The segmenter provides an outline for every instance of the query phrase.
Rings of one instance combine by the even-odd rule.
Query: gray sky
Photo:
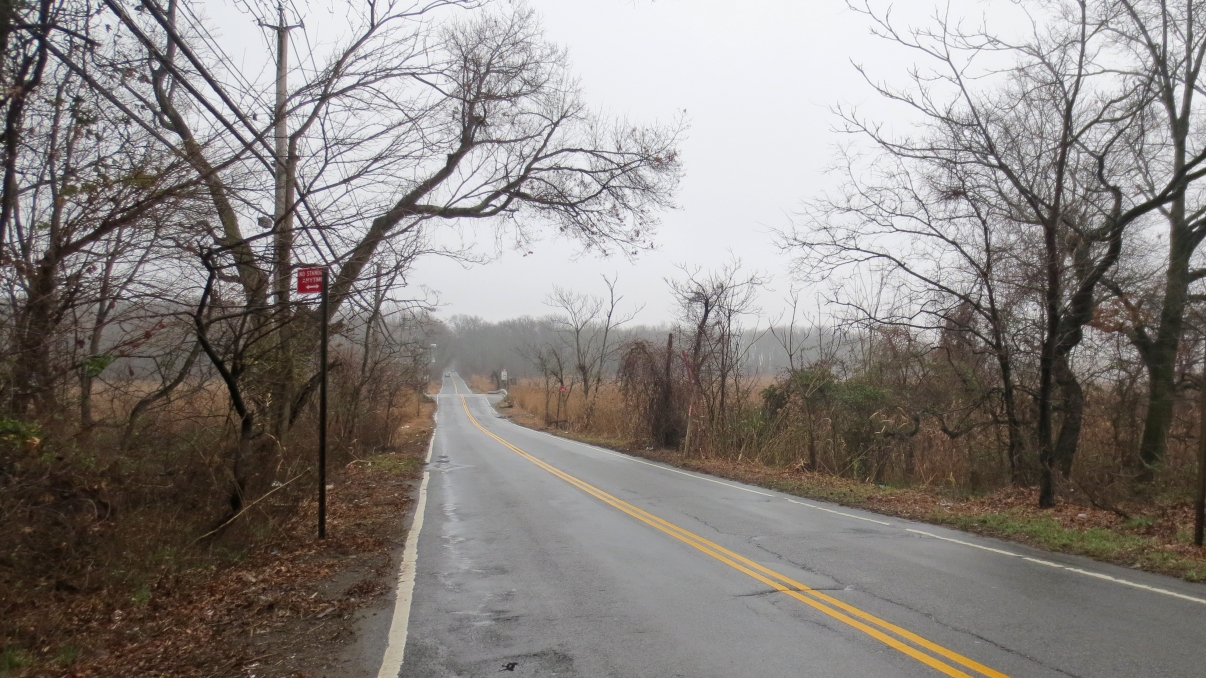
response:
[[[847,10],[844,1],[733,0],[533,0],[529,3],[541,14],[550,39],[569,48],[573,69],[580,77],[588,101],[607,112],[636,121],[668,119],[685,108],[691,127],[682,148],[686,177],[678,197],[679,210],[665,214],[657,237],[658,249],[630,262],[623,258],[575,257],[574,244],[544,239],[531,248],[531,256],[505,250],[496,261],[466,269],[454,261],[432,258],[421,262],[411,280],[439,291],[443,316],[459,313],[478,315],[491,320],[550,311],[541,301],[555,283],[583,291],[601,291],[601,274],[617,275],[626,301],[646,306],[636,321],[653,324],[670,318],[673,312],[664,278],[675,274],[678,263],[717,267],[735,256],[772,277],[772,288],[763,294],[762,305],[767,312],[780,308],[791,285],[787,261],[773,246],[771,228],[786,226],[801,200],[830,186],[825,174],[838,141],[830,108],[835,102],[862,103],[871,96],[849,60],[885,50],[870,34],[864,18]],[[482,252],[493,252],[494,242],[482,232]]]
[[[605,113],[638,123],[670,119],[685,111],[691,127],[681,149],[686,175],[677,198],[680,209],[664,214],[654,250],[634,260],[580,256],[575,243],[545,237],[521,252],[497,247],[493,232],[486,228],[444,240],[453,247],[464,237],[493,262],[468,267],[438,256],[420,260],[409,281],[438,293],[441,315],[470,314],[492,320],[549,313],[542,301],[556,283],[583,292],[602,292],[602,275],[617,276],[626,304],[645,307],[635,321],[652,325],[673,318],[673,307],[664,278],[679,274],[676,264],[717,268],[737,257],[772,280],[760,299],[766,316],[781,313],[792,284],[788,259],[774,249],[772,230],[787,226],[802,201],[835,186],[828,169],[844,136],[834,133],[833,104],[854,104],[883,120],[899,122],[896,112],[884,111],[850,61],[867,65],[874,76],[898,81],[913,61],[910,54],[870,35],[868,19],[847,9],[845,0],[526,0],[541,16],[549,39],[568,48],[573,71],[580,79],[587,101]],[[216,0],[208,9],[215,30],[245,74],[262,81],[271,71],[265,32],[235,7],[240,0]],[[309,53],[312,46],[337,42],[342,24],[335,5],[290,1],[303,14],[308,28],[292,35],[297,54]],[[873,0],[876,7],[892,6],[897,21],[919,23],[934,12],[940,0]],[[958,4],[958,12],[977,17],[987,7],[1009,7],[1012,2],[977,0]],[[810,289],[803,297],[804,310],[816,312]],[[496,0],[496,8],[511,0]]]

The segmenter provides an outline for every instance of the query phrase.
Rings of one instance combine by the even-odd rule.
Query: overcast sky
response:
[[[673,318],[674,310],[664,278],[680,275],[677,265],[720,267],[735,257],[772,280],[760,299],[766,317],[781,313],[793,284],[789,260],[773,247],[773,229],[787,227],[803,201],[835,186],[830,168],[838,144],[849,140],[834,132],[833,106],[840,103],[872,110],[877,119],[893,122],[851,63],[865,64],[875,77],[898,82],[911,64],[911,55],[871,35],[867,18],[849,10],[842,0],[528,0],[526,4],[540,13],[549,40],[566,47],[589,104],[608,114],[638,123],[670,120],[684,110],[690,127],[681,149],[686,176],[677,198],[679,209],[665,213],[656,238],[657,248],[631,261],[622,257],[581,256],[575,243],[546,237],[520,252],[498,248],[489,229],[483,229],[475,251],[494,260],[466,268],[453,260],[431,257],[420,261],[408,281],[438,293],[441,317],[464,313],[492,320],[551,312],[542,302],[555,284],[594,294],[603,291],[601,275],[616,276],[628,307],[644,307],[636,321],[653,325]],[[240,8],[240,0],[217,0],[211,7],[210,20],[246,74],[270,75],[266,35]],[[310,51],[303,43],[337,43],[341,24],[331,6],[291,1],[307,28],[292,35],[298,54]],[[917,24],[932,15],[941,0],[872,0],[876,8],[892,7],[897,22]],[[973,0],[959,3],[953,11],[980,21],[986,8],[1009,8],[1014,3]],[[809,294],[804,294],[804,307],[817,309]],[[493,7],[501,10],[510,0],[495,0]]]
[[[892,53],[870,35],[865,18],[847,10],[843,0],[725,0],[533,0],[529,4],[541,14],[549,39],[566,46],[590,104],[637,122],[668,119],[685,109],[691,127],[682,148],[686,175],[677,201],[681,209],[664,214],[656,249],[631,262],[623,258],[577,257],[574,243],[544,239],[531,248],[532,255],[507,250],[494,262],[465,269],[453,261],[433,258],[421,262],[411,280],[439,291],[442,315],[469,314],[492,320],[550,311],[541,301],[555,283],[583,291],[600,291],[602,274],[617,275],[626,301],[645,307],[636,321],[653,324],[672,318],[673,310],[664,278],[677,274],[676,264],[720,266],[735,256],[773,279],[761,302],[767,312],[780,308],[790,288],[789,261],[774,249],[771,229],[786,226],[802,200],[830,186],[825,173],[839,141],[830,107],[837,102],[864,103],[870,96],[851,63]],[[915,0],[916,10],[933,9],[933,1]],[[493,242],[483,237],[482,252],[493,252]]]

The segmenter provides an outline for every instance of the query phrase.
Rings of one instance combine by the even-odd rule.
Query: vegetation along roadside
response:
[[[171,675],[175,676],[348,677],[374,674],[379,653],[360,651],[373,615],[390,615],[389,597],[432,429],[431,404],[424,404],[421,414],[401,424],[392,446],[334,465],[328,479],[328,538],[315,540],[316,504],[305,500],[271,533],[240,550],[228,542],[179,549],[126,574],[125,582],[108,580],[106,586],[72,590],[46,580],[27,587],[7,576],[1,633],[0,677]]]

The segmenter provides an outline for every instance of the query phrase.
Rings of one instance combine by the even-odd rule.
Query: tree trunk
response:
[[[672,373],[673,345],[673,332],[668,334],[663,377],[656,411],[653,417],[652,425],[654,438],[659,446],[668,447],[672,445],[671,437],[672,399],[673,390]]]
[[[123,449],[128,447],[132,439],[138,421],[141,416],[154,402],[167,397],[187,378],[201,352],[201,344],[197,341],[174,378],[156,391],[145,396],[138,401],[130,411],[122,441]]]
[[[1176,357],[1184,326],[1184,316],[1191,276],[1189,268],[1190,258],[1200,239],[1191,233],[1184,223],[1184,205],[1174,205],[1170,219],[1173,223],[1170,229],[1169,262],[1166,273],[1164,295],[1156,336],[1146,351],[1140,351],[1149,373],[1148,407],[1138,456],[1144,466],[1149,469],[1161,463],[1164,457],[1174,409]]]
[[[54,327],[55,303],[57,288],[54,273],[55,263],[44,261],[35,275],[30,281],[29,296],[24,309],[21,309],[17,330],[14,372],[14,392],[11,406],[13,415],[19,418],[29,416],[31,409],[37,416],[48,415],[56,409],[56,400],[51,381],[50,344]]]
[[[1013,378],[1012,361],[1001,337],[997,335],[995,350],[1002,381],[1002,397],[1006,418],[1008,445],[1008,459],[1011,484],[1016,487],[1022,486],[1026,483],[1024,461],[1025,440],[1017,412],[1016,397],[1016,390]]]
[[[1083,390],[1071,368],[1066,355],[1060,355],[1056,362],[1054,378],[1059,388],[1062,401],[1060,407],[1063,418],[1053,451],[1055,463],[1066,480],[1070,475],[1075,453],[1077,449],[1083,416],[1084,402]]]
[[[1046,268],[1045,311],[1045,333],[1040,354],[1040,378],[1038,398],[1038,415],[1037,432],[1039,441],[1040,487],[1039,506],[1044,509],[1055,505],[1055,492],[1053,476],[1054,454],[1052,447],[1052,411],[1053,371],[1060,315],[1059,311],[1061,292],[1059,264],[1061,259],[1058,247],[1055,223],[1044,223],[1045,261]]]

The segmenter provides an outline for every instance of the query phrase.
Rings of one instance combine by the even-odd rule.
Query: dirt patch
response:
[[[43,627],[47,615],[57,619],[51,630],[37,636],[35,642],[1,647],[0,676],[86,676],[90,677],[169,676],[359,676],[376,673],[375,658],[355,651],[357,623],[373,612],[388,614],[387,603],[432,428],[430,404],[425,415],[402,429],[394,450],[330,471],[328,497],[328,539],[315,539],[316,506],[311,502],[298,511],[278,537],[232,562],[189,569],[160,579],[126,600],[113,600],[111,595],[48,591],[38,605],[17,611],[29,625]]]

